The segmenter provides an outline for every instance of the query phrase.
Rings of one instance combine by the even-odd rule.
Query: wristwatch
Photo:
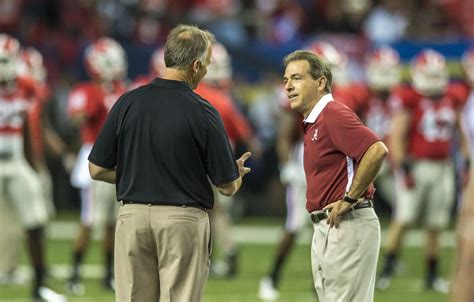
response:
[[[349,203],[354,204],[358,202],[358,199],[355,199],[348,196],[348,192],[345,192],[344,196],[342,200],[343,200]]]

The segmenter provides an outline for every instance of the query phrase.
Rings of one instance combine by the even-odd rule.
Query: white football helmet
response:
[[[123,79],[126,74],[128,66],[126,55],[124,50],[119,43],[112,39],[107,37],[103,37],[96,42],[88,46],[85,52],[85,60],[86,68],[91,77],[99,79],[106,82]]]
[[[465,75],[470,85],[474,85],[474,47],[471,47],[471,48],[465,51],[462,57],[461,62]]]
[[[28,47],[21,50],[20,55],[21,61],[19,65],[19,74],[25,75],[31,77],[36,81],[43,83],[45,82],[47,73],[45,68],[43,64],[43,57],[40,52],[36,49],[32,47]]]
[[[211,84],[220,86],[230,81],[231,81],[232,73],[231,59],[226,49],[222,44],[218,42],[214,42],[212,46],[212,61],[208,68],[207,73],[203,80],[204,81]]]
[[[386,91],[399,84],[401,80],[400,58],[397,52],[393,48],[386,46],[374,50],[366,59],[366,65],[365,63],[366,70],[367,84],[373,89],[380,91]]]
[[[424,49],[412,60],[410,67],[410,72],[414,89],[423,95],[430,96],[436,95],[442,93],[447,86],[449,80],[449,76],[445,58],[443,55],[431,49]]]
[[[342,85],[346,84],[349,80],[347,69],[348,60],[347,56],[343,53],[339,51],[332,45],[326,42],[322,41],[315,41],[308,45],[305,49],[312,52],[321,58],[322,58],[325,63],[329,65],[333,78],[333,83],[337,84]]]
[[[0,82],[8,82],[13,80],[17,77],[18,73],[18,65],[19,57],[20,45],[19,41],[15,38],[7,34],[1,33],[0,36]]]
[[[164,60],[164,47],[160,47],[154,51],[151,57],[150,67],[151,71],[151,75],[154,77],[159,76],[163,76],[164,73],[166,69],[166,66]]]

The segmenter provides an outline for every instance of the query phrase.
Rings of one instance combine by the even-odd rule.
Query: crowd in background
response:
[[[453,0],[440,1],[350,0],[302,0],[298,1],[278,0],[181,0],[177,1],[155,0],[82,1],[36,0],[0,0],[0,31],[18,39],[23,47],[31,46],[38,50],[44,67],[43,74],[35,80],[49,93],[40,95],[49,99],[43,108],[52,132],[47,135],[51,145],[45,149],[47,164],[52,176],[54,204],[59,211],[79,208],[82,187],[70,183],[69,179],[77,156],[84,144],[84,134],[75,116],[74,103],[80,107],[81,101],[74,98],[74,93],[82,89],[78,83],[94,81],[94,67],[87,55],[92,45],[100,50],[104,37],[113,38],[115,51],[125,58],[117,74],[106,75],[108,93],[118,95],[159,75],[161,57],[154,61],[170,29],[181,23],[196,24],[213,32],[224,49],[225,82],[217,85],[233,103],[232,107],[243,120],[246,128],[243,140],[234,142],[236,156],[250,148],[255,154],[250,163],[253,170],[247,177],[245,187],[230,207],[240,215],[281,215],[284,211],[285,183],[281,181],[282,162],[277,150],[282,115],[281,58],[290,51],[301,47],[315,52],[329,62],[335,76],[335,85],[342,87],[340,96],[348,106],[356,112],[364,122],[369,123],[366,105],[359,102],[362,98],[352,97],[359,93],[369,99],[370,74],[367,56],[373,49],[406,41],[413,43],[456,44],[457,54],[452,52],[446,57],[455,64],[449,65],[459,78],[465,76],[460,67],[460,55],[466,52],[474,40],[473,1]],[[466,101],[468,88],[461,88],[448,94],[457,100],[458,108]],[[80,255],[75,254],[73,262],[75,269],[71,280],[79,278]],[[376,205],[379,209],[389,210],[392,192],[384,195],[378,192],[378,197],[388,202],[386,206]],[[420,54],[419,49],[406,51],[403,45],[398,50],[404,59],[413,59],[407,53]],[[236,252],[233,242],[226,242],[227,256],[232,260]],[[107,274],[103,284],[113,288],[109,256]],[[89,239],[81,239],[79,234],[75,249],[82,250]],[[436,53],[434,61],[446,64],[444,55]],[[394,270],[395,260],[387,259],[389,274]],[[330,42],[329,48],[323,45],[315,46],[314,41]],[[409,82],[411,77],[406,72],[399,79]],[[399,65],[403,61],[395,54],[392,59]],[[232,273],[231,261],[223,270]],[[460,155],[456,148],[454,157],[459,162]],[[343,66],[344,72],[338,74],[337,67]],[[390,89],[401,83],[395,81]],[[382,97],[388,98],[388,90]],[[459,171],[465,168],[459,163]],[[40,266],[38,274],[44,273]],[[81,289],[71,288],[73,292]]]
[[[282,0],[260,1],[234,1],[193,0],[170,1],[162,0],[82,1],[28,0],[1,0],[0,30],[19,39],[22,44],[35,47],[41,52],[48,74],[47,81],[54,99],[49,108],[54,124],[67,143],[78,151],[77,133],[67,120],[66,109],[67,94],[73,84],[89,78],[82,63],[84,50],[88,44],[103,36],[112,37],[122,44],[131,63],[127,73],[129,81],[148,72],[150,56],[155,49],[161,46],[169,29],[178,23],[191,23],[210,29],[231,54],[235,80],[234,91],[238,104],[251,121],[253,126],[267,149],[271,149],[274,144],[278,106],[275,102],[274,84],[280,82],[281,58],[290,51],[305,45],[315,39],[327,40],[349,56],[349,75],[352,80],[363,81],[365,77],[362,67],[364,55],[376,45],[407,40],[441,42],[463,41],[473,37],[474,19],[469,13],[472,1],[453,0],[449,1],[395,1],[391,0],[373,1],[340,0],[336,1],[288,1]],[[275,157],[273,153],[264,158],[269,164],[261,163],[267,167],[256,179],[256,187],[260,187],[259,180],[264,180],[278,172],[271,162]],[[63,183],[56,201],[60,207],[71,207],[63,198],[71,193]],[[60,180],[64,178],[64,174],[58,171]],[[417,18],[421,12],[424,18]]]

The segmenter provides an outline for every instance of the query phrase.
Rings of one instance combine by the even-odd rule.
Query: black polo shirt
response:
[[[89,161],[104,168],[117,168],[117,199],[166,205],[196,205],[208,208],[213,208],[213,194],[209,181],[216,185],[220,185],[231,182],[239,177],[238,169],[220,116],[214,107],[198,95],[184,82],[156,78],[150,84],[140,87],[121,96],[110,112],[89,156]]]

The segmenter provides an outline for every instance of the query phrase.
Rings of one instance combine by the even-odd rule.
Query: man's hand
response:
[[[245,152],[236,162],[238,166],[240,175],[242,177],[251,171],[251,168],[247,167],[244,166],[246,160],[250,158],[252,154],[250,153],[252,152]]]
[[[323,208],[323,210],[330,210],[329,215],[328,219],[327,217],[327,222],[330,226],[331,227],[335,226],[334,227],[338,228],[341,218],[342,215],[349,211],[352,205],[352,204],[343,200],[337,200],[339,201],[330,204]]]

